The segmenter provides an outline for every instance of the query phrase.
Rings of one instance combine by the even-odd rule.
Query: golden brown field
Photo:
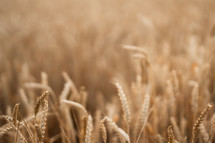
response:
[[[209,0],[81,0],[0,0],[0,143],[122,143],[215,143],[215,0]]]

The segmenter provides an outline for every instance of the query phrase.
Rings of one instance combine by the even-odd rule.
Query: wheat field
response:
[[[0,0],[0,143],[141,143],[215,143],[215,14],[215,0],[150,0],[84,0],[80,1],[76,0]]]

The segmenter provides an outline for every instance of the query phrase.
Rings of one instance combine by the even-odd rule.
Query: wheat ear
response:
[[[39,142],[42,142],[42,135],[41,130],[38,124],[35,124],[35,128],[36,134],[39,140]]]
[[[4,129],[0,131],[0,137],[1,137],[14,129],[13,125],[11,125],[4,128]]]
[[[131,120],[131,116],[130,109],[128,105],[127,99],[125,94],[121,86],[117,81],[115,84],[117,88],[118,92],[118,96],[119,96],[123,112],[123,115],[125,116],[123,116],[127,124],[127,134],[129,131],[129,124]]]
[[[42,103],[47,97],[49,94],[48,90],[47,92],[46,90],[39,98],[36,103],[34,109],[35,118],[37,116],[39,109]]]
[[[13,116],[12,114],[13,119],[13,123],[16,128],[17,124],[17,119],[20,105],[20,103],[18,103],[14,106],[13,111]]]
[[[168,142],[169,143],[174,143],[174,133],[172,125],[171,125],[167,128]]]
[[[103,141],[105,143],[107,142],[107,135],[106,128],[104,124],[105,118],[101,120],[99,125],[100,127],[100,129]]]
[[[201,113],[197,119],[194,125],[192,133],[192,143],[196,142],[195,141],[195,139],[197,135],[199,126],[201,125],[206,115],[210,110],[212,106],[211,104],[208,104]]]
[[[44,138],[46,126],[48,111],[48,100],[45,100],[44,103],[44,108],[42,117],[41,128],[41,132],[42,140]]]
[[[93,116],[89,115],[87,121],[86,131],[85,138],[85,143],[90,143],[91,142],[91,138],[93,126],[93,122],[92,117]]]

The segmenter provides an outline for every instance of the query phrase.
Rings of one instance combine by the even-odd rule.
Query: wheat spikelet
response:
[[[0,131],[0,137],[1,137],[6,134],[10,131],[12,131],[14,129],[13,125],[10,125],[10,126],[3,128],[4,129]]]
[[[13,118],[13,123],[16,128],[17,124],[17,118],[19,110],[20,104],[21,103],[19,103],[15,105],[13,109],[13,116],[12,114]]]
[[[93,121],[91,115],[89,115],[87,121],[86,131],[85,138],[85,143],[90,143],[91,142],[91,138],[93,126]]]
[[[83,106],[80,104],[79,103],[68,100],[67,100],[63,99],[65,100],[60,101],[67,104],[80,110],[80,112],[81,110],[83,114],[84,112],[84,115],[88,115],[87,111],[84,106]]]
[[[106,129],[104,124],[105,120],[105,118],[101,120],[99,125],[100,127],[100,129],[103,141],[105,143],[107,142],[107,134]]]
[[[174,133],[172,125],[170,125],[167,129],[168,139],[168,143],[174,143]]]
[[[131,120],[131,115],[130,111],[126,97],[126,96],[121,86],[117,81],[115,84],[118,90],[118,95],[120,99],[121,104],[124,115],[125,116],[123,116],[128,125],[129,125],[129,124]]]
[[[13,122],[13,117],[6,115],[2,115],[1,114],[0,119],[4,119],[9,122]]]
[[[136,123],[135,129],[134,131],[134,135],[136,141],[136,136],[137,138],[137,142],[138,141],[142,133],[142,131],[143,131],[149,115],[150,98],[149,90],[149,88],[146,94],[145,93],[144,102],[142,108],[141,113],[138,118],[138,121]],[[140,130],[140,134],[139,132],[138,138],[137,135],[137,134]]]
[[[42,135],[41,130],[38,124],[35,124],[35,128],[36,134],[39,140],[40,143],[42,140]]]
[[[182,137],[180,130],[178,126],[174,117],[171,117],[170,120],[176,135],[176,136],[179,140],[179,141],[183,140]]]
[[[194,125],[192,133],[192,143],[196,142],[195,141],[195,139],[197,135],[199,126],[201,125],[206,115],[210,110],[212,106],[211,104],[208,104],[201,113],[197,119]]]
[[[42,140],[44,138],[46,126],[47,119],[48,109],[48,100],[44,100],[44,104],[45,102],[44,107],[42,118],[41,127],[41,132]]]
[[[127,133],[116,125],[117,124],[113,122],[109,117],[105,117],[105,121],[107,121],[109,126],[110,127],[114,130],[119,137],[121,141],[122,142],[126,142],[130,143],[130,139]]]
[[[3,136],[3,135],[8,133],[9,131],[16,130],[19,135],[22,142],[27,143],[27,141],[23,135],[17,127],[13,124],[11,125],[10,125],[2,129],[4,130],[0,131],[0,137]]]
[[[48,90],[47,92],[46,90],[39,98],[36,103],[34,109],[35,118],[37,116],[39,109],[42,103],[47,97],[49,94]]]
[[[144,100],[144,101],[141,114],[140,117],[140,123],[144,126],[146,122],[147,116],[149,111],[150,101],[150,97],[151,97],[149,93],[146,93]]]
[[[3,119],[9,122],[13,122],[13,117],[11,117],[7,115],[2,115],[1,114],[0,119]],[[24,123],[17,120],[16,123],[17,124],[19,125],[24,126]]]

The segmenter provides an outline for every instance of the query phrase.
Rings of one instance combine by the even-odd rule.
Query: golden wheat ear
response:
[[[34,108],[34,112],[35,116],[36,117],[39,111],[40,106],[41,106],[43,101],[46,99],[49,94],[48,90],[47,92],[46,90],[39,98],[36,103]]]
[[[87,121],[86,131],[85,138],[85,143],[90,143],[91,142],[91,138],[93,126],[93,120],[91,115],[89,115]]]
[[[16,127],[17,125],[17,119],[20,105],[20,103],[18,103],[14,106],[13,111],[13,116],[12,114],[13,120],[12,118],[14,126]]]
[[[129,124],[131,120],[131,114],[127,99],[125,94],[123,90],[121,85],[119,84],[121,83],[116,82],[115,85],[116,86],[118,91],[118,95],[120,99],[121,104],[123,112],[123,116],[127,124],[127,133],[129,133]]]
[[[38,99],[36,103],[34,108],[35,120],[35,129],[37,136],[39,140],[39,142],[42,142],[43,139],[45,134],[46,124],[47,120],[48,108],[48,101],[47,99],[49,94],[51,94],[47,91],[45,91]],[[36,118],[40,108],[43,103],[44,103],[44,109],[42,113],[41,122],[41,124],[39,125],[37,124],[37,120]]]
[[[172,125],[171,125],[167,128],[168,142],[169,143],[174,143],[174,137],[175,139],[174,134],[174,133]]]
[[[99,126],[102,137],[104,143],[108,142],[107,141],[107,133],[106,128],[104,122],[105,122],[105,118],[101,120]]]
[[[192,133],[192,143],[196,142],[195,141],[196,135],[197,137],[198,130],[200,126],[205,118],[207,114],[210,110],[212,106],[211,104],[208,104],[201,113],[197,119],[194,125]]]

